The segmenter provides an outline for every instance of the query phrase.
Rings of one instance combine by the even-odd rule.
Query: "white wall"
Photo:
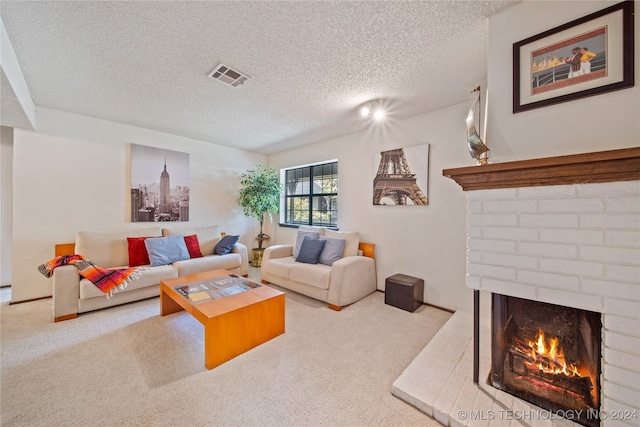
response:
[[[618,3],[617,1],[526,1],[509,8],[501,13],[490,18],[488,86],[490,94],[488,133],[494,161],[516,160],[633,147],[640,146],[640,16],[637,3],[635,13],[635,87],[518,113],[512,115],[512,44],[563,24]]]
[[[259,163],[266,164],[266,156],[158,132],[43,108],[38,108],[38,132],[15,129],[14,144],[14,167],[13,264],[12,303],[51,295],[51,281],[37,272],[37,266],[54,257],[54,244],[74,241],[78,230],[101,231],[115,231],[143,227],[145,223],[131,223],[129,217],[130,154],[129,147],[132,143],[190,153],[190,221],[179,223],[174,226],[219,225],[221,230],[231,234],[241,234],[240,242],[252,248],[259,228],[258,221],[244,217],[236,202],[241,173]]]
[[[359,231],[362,241],[376,243],[378,289],[384,289],[385,278],[397,273],[412,275],[425,279],[425,300],[432,304],[454,309],[472,301],[472,293],[465,285],[465,263],[466,197],[454,181],[442,176],[442,169],[474,164],[467,150],[463,124],[469,108],[469,104],[461,104],[432,113],[397,122],[391,122],[360,132],[269,156],[269,165],[277,169],[336,158],[339,163],[339,208],[338,227],[342,230]],[[427,194],[429,206],[372,206],[373,182],[378,164],[380,151],[430,143],[430,168]],[[291,243],[295,238],[295,229],[275,227],[276,243]]]
[[[12,200],[13,196],[12,185],[13,133],[13,129],[2,125],[0,128],[0,286],[6,286],[11,284],[11,259],[12,237]]]

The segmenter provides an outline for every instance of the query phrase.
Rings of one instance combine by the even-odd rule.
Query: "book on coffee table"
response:
[[[188,298],[194,302],[196,302],[203,301],[211,299],[211,297],[208,293],[203,291],[204,292],[198,292],[189,294]]]

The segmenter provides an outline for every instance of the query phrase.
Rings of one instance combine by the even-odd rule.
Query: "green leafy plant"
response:
[[[259,164],[252,169],[242,174],[241,187],[238,199],[238,204],[243,208],[243,212],[247,217],[251,217],[260,221],[260,233],[257,238],[258,242],[258,248],[262,249],[263,241],[270,237],[263,233],[263,227],[265,214],[275,214],[279,212],[280,195],[284,190],[284,185],[280,183],[277,171],[271,168],[264,168]]]

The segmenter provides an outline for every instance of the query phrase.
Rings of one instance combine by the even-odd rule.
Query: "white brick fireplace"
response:
[[[640,148],[446,170],[442,173],[462,185],[467,195],[467,286],[485,294],[496,293],[602,313],[601,408],[610,416],[603,416],[602,426],[624,425],[640,426]],[[437,419],[449,425],[467,425],[459,416],[439,414],[437,397],[432,405],[423,403]],[[486,364],[486,346],[490,346],[486,336],[480,339],[482,351],[480,365]],[[460,397],[456,404],[449,404],[451,411],[460,410]],[[396,389],[393,393],[402,398],[406,393]],[[479,379],[479,383],[486,383],[486,376]],[[416,400],[409,396],[407,401]]]
[[[605,411],[638,410],[640,399],[640,181],[617,182],[471,191],[467,193],[468,220],[467,284],[470,288],[602,313],[603,324],[602,407]]]

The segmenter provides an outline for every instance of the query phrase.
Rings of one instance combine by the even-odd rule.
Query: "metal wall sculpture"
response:
[[[480,85],[472,92],[477,92],[476,97],[470,108],[466,121],[468,147],[471,157],[476,159],[479,164],[483,165],[487,164],[489,155],[489,149],[485,143],[479,136],[475,126],[475,113],[477,109],[479,114],[480,96]],[[485,134],[485,141],[486,139],[486,119],[484,128]],[[487,112],[485,108],[485,119]]]

